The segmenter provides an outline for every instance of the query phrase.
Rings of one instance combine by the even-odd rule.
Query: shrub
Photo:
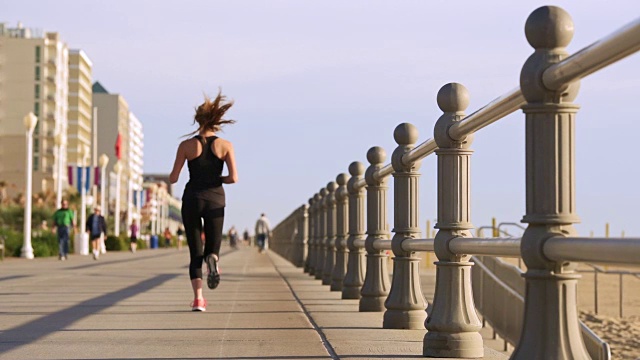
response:
[[[41,257],[56,256],[58,253],[58,244],[57,235],[52,232],[42,232],[34,231],[32,235],[32,246],[35,257]],[[11,256],[20,257],[23,244],[24,233],[8,229],[0,229],[0,236],[5,236],[6,255]],[[73,241],[70,241],[70,252],[73,252]]]
[[[32,237],[32,245],[34,252],[34,257],[45,257],[58,255],[58,251],[59,247],[58,242],[57,235],[51,232],[43,232]]]
[[[23,234],[20,232],[6,228],[0,228],[0,236],[3,236],[5,239],[5,252],[7,256],[20,256],[20,254],[23,242]]]
[[[124,251],[128,250],[129,246],[127,241],[122,237],[114,236],[116,235],[109,235],[105,240],[105,246],[108,251]]]

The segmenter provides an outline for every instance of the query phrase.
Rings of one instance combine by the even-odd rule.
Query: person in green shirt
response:
[[[62,200],[61,208],[56,211],[53,216],[53,220],[54,232],[57,228],[57,233],[59,245],[59,260],[66,260],[68,255],[69,247],[70,227],[75,227],[74,216],[72,211],[68,207],[68,200]]]

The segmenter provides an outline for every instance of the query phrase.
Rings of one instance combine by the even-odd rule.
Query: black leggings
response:
[[[183,199],[182,209],[181,211],[187,240],[190,252],[190,257],[189,274],[191,279],[202,279],[202,269],[203,259],[212,253],[218,256],[220,251],[224,218],[224,207],[213,208],[214,204],[209,201],[194,198],[192,199]],[[204,227],[205,239],[204,250],[201,238],[203,228],[202,223],[202,219],[204,219]]]

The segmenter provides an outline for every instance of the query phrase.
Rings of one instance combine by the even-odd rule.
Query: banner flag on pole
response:
[[[90,190],[92,182],[91,175],[91,166],[83,167],[76,165],[69,165],[68,168],[68,177],[69,185],[73,186],[74,185],[79,193],[81,192],[83,169],[84,169],[85,182],[84,183],[85,189],[88,194]],[[94,174],[94,183],[95,181],[96,174]]]
[[[101,168],[97,166],[97,167],[94,168],[94,185],[101,187]]]

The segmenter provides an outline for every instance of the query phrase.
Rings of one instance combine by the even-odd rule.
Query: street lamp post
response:
[[[155,183],[150,186],[150,190],[152,191],[152,195],[151,200],[149,206],[150,206],[151,220],[151,234],[156,236],[157,232],[156,224],[157,218],[157,197],[158,187]]]
[[[164,187],[160,187],[158,193],[159,197],[158,201],[159,207],[159,216],[158,229],[158,233],[161,234],[163,233],[166,226],[165,223],[165,197],[166,191]]]
[[[105,219],[108,214],[106,202],[106,168],[109,162],[109,158],[106,154],[102,154],[99,158],[99,164],[101,168],[100,192],[100,204],[102,208]]]
[[[115,235],[118,236],[120,235],[120,190],[121,192],[120,180],[122,169],[122,165],[119,160],[114,166],[114,170],[116,173],[116,195],[115,200],[114,221]]]
[[[133,213],[133,193],[134,189],[133,188],[134,184],[132,180],[136,173],[131,169],[128,174],[127,189],[127,220],[125,232],[130,228],[132,222],[133,216],[132,211]]]
[[[143,190],[142,184],[142,180],[140,177],[137,184],[137,200],[136,198],[137,204],[137,213],[138,225],[141,226],[142,224],[142,214],[141,210],[142,206],[142,198],[143,194],[142,190]]]
[[[33,133],[38,120],[34,114],[30,112],[23,120],[26,130],[26,179],[24,221],[24,235],[23,246],[21,250],[21,257],[28,259],[33,259],[34,257],[31,241],[31,229],[32,211],[31,207],[32,203],[32,185],[33,167],[32,163],[33,147]]]
[[[87,199],[86,198],[86,187],[88,180],[86,168],[90,154],[90,150],[89,146],[85,145],[82,152],[81,171],[80,179],[78,179],[80,186],[81,201],[80,214],[79,234],[75,236],[79,239],[78,243],[80,246],[75,250],[83,255],[87,255],[89,250],[89,241],[88,236],[85,231]]]
[[[62,184],[63,162],[62,163],[63,155],[62,146],[64,138],[64,135],[62,131],[60,131],[54,136],[54,141],[56,150],[57,162],[56,170],[57,174],[56,193],[56,206],[59,207],[61,206],[62,196]]]

